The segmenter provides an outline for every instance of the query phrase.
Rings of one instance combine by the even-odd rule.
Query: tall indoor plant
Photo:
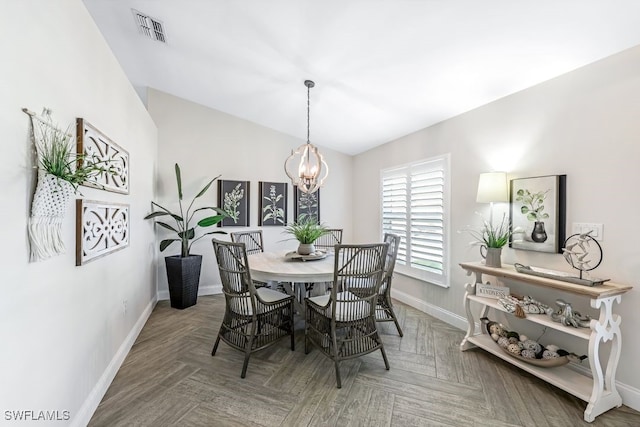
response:
[[[175,233],[175,237],[162,240],[160,244],[160,251],[163,251],[174,242],[178,242],[182,245],[180,255],[166,256],[165,260],[171,304],[172,307],[182,309],[192,306],[196,303],[202,259],[202,255],[192,255],[190,251],[193,243],[207,235],[214,234],[227,234],[223,231],[212,231],[204,233],[196,238],[196,228],[201,227],[209,227],[217,224],[228,216],[225,211],[217,207],[202,207],[193,209],[195,200],[203,196],[208,190],[213,182],[218,179],[220,175],[209,181],[204,187],[191,201],[186,209],[183,208],[183,197],[180,165],[175,163],[175,173],[177,185],[179,212],[175,213],[157,203],[151,202],[155,210],[144,218],[149,219],[167,216],[171,217],[175,225],[156,220],[156,224]],[[201,219],[193,226],[195,212],[209,210],[217,213]]]

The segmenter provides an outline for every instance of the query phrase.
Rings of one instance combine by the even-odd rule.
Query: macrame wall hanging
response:
[[[60,129],[53,124],[51,117],[51,110],[45,108],[40,116],[23,107],[23,111],[30,117],[31,138],[36,150],[38,173],[37,184],[31,207],[31,215],[29,219],[28,230],[30,245],[30,261],[34,262],[47,259],[65,252],[65,248],[61,233],[64,216],[68,202],[75,189],[70,183],[52,174],[46,172],[43,166],[43,159],[56,147],[68,147],[73,137],[69,132]],[[66,152],[57,154],[66,156]]]

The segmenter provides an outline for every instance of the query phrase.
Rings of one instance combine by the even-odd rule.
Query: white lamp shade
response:
[[[491,172],[489,173],[484,173],[480,174],[477,195],[477,203],[508,202],[508,194],[506,174],[505,172]]]

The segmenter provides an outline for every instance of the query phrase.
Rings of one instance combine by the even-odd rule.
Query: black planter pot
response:
[[[535,221],[534,226],[531,236],[531,238],[534,242],[541,243],[546,241],[548,236],[547,235],[544,222],[540,221]]]
[[[165,259],[171,307],[179,309],[183,309],[196,304],[201,269],[202,255],[192,255],[185,257],[177,256],[167,256]]]

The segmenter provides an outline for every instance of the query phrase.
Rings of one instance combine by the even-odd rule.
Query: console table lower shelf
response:
[[[478,334],[467,339],[468,342],[500,358],[569,393],[585,401],[589,401],[592,392],[593,382],[591,378],[571,368],[567,365],[552,368],[540,367],[521,361],[512,357],[499,348],[489,335],[483,334]]]
[[[620,316],[613,313],[613,305],[620,302],[622,294],[629,290],[630,286],[611,283],[593,287],[587,287],[566,283],[551,279],[526,275],[516,272],[511,265],[500,268],[487,267],[479,263],[460,263],[461,267],[470,275],[475,272],[475,280],[471,283],[467,283],[464,304],[469,325],[467,333],[460,346],[463,351],[478,347],[519,368],[587,402],[587,407],[584,413],[584,421],[591,422],[599,415],[611,409],[622,405],[622,400],[615,384],[615,373],[620,356],[621,346]],[[542,367],[527,363],[506,353],[485,333],[477,333],[473,314],[470,308],[470,303],[480,304],[480,317],[486,317],[490,309],[506,313],[494,300],[475,295],[475,283],[484,283],[483,274],[495,278],[516,281],[529,285],[560,290],[571,293],[577,298],[589,298],[591,307],[600,311],[600,318],[591,320],[590,329],[567,327],[551,321],[546,315],[528,315],[526,320],[585,340],[588,344],[588,356],[589,372],[583,372],[574,368],[574,363],[553,367]],[[606,363],[600,356],[600,346],[607,341],[611,342]]]

